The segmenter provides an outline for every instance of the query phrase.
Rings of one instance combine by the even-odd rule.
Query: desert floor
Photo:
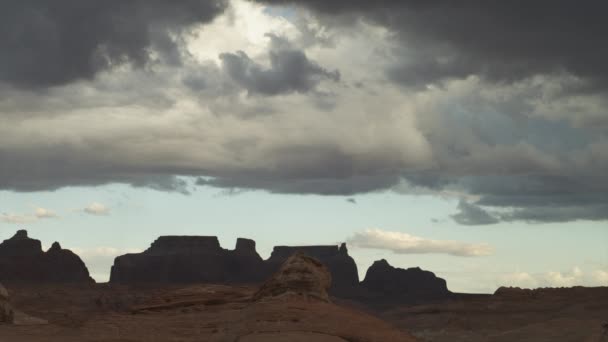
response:
[[[211,341],[270,342],[274,341],[365,342],[413,341],[408,332],[420,341],[454,342],[463,341],[547,341],[608,342],[608,288],[585,288],[542,290],[531,292],[514,291],[492,296],[471,296],[440,303],[412,306],[400,306],[373,310],[355,302],[335,299],[337,305],[305,300],[252,303],[251,297],[255,287],[210,285],[162,287],[164,288],[112,286],[102,284],[78,286],[9,286],[13,305],[22,313],[18,317],[23,325],[0,325],[0,342],[79,342],[88,341],[111,342]],[[33,316],[49,322],[41,325],[27,316]]]

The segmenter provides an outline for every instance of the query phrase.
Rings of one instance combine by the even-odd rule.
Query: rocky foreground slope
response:
[[[59,243],[55,242],[49,250],[43,251],[39,240],[29,238],[27,231],[21,229],[11,238],[3,241],[0,245],[0,280],[6,283],[20,282],[31,283],[64,283],[75,282],[90,283],[94,282],[90,276],[87,268],[80,258],[72,252],[66,249],[62,249]]]
[[[422,341],[437,342],[506,342],[521,341],[544,342],[608,342],[608,287],[589,288],[581,287],[572,288],[550,288],[533,290],[514,288],[501,288],[493,295],[478,295],[458,298],[444,302],[414,306],[394,306],[382,313],[381,317],[401,328],[410,331]]]
[[[14,321],[14,311],[9,301],[9,296],[8,292],[4,286],[0,283],[0,324],[12,324]]]
[[[26,314],[20,311],[15,310],[13,306],[10,301],[9,293],[5,287],[0,283],[0,325],[26,325],[30,326],[41,325],[46,325],[47,323],[45,320],[33,317]],[[0,341],[4,341],[1,338]]]
[[[200,341],[221,342],[406,342],[417,341],[406,332],[398,330],[379,319],[359,311],[331,303],[327,291],[331,285],[329,270],[318,261],[298,253],[279,266],[279,271],[261,286],[233,286],[200,284],[186,287],[140,287],[117,285],[98,285],[94,286],[72,285],[16,288],[16,304],[34,314],[48,320],[50,325],[31,327],[24,326],[7,327],[0,324],[0,341],[39,342],[134,342],[167,341],[196,342]]]

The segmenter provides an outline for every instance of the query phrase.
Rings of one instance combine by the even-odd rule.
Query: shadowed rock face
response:
[[[43,253],[41,243],[39,240],[29,238],[26,230],[20,230],[11,238],[3,241],[0,245],[0,257],[14,258],[22,256],[26,257],[37,256],[41,256]]]
[[[159,238],[153,242],[146,252],[151,255],[154,254],[162,255],[169,254],[180,254],[197,253],[204,251],[211,253],[215,253],[222,252],[222,249],[217,238],[218,237],[204,236],[165,236]]]
[[[333,280],[330,292],[334,294],[356,287],[359,283],[357,266],[354,260],[349,256],[345,243],[340,246],[299,246],[295,247],[281,246],[276,246],[267,262],[271,270],[275,271],[291,256],[298,252],[316,259],[323,263],[330,271]]]
[[[9,296],[8,292],[1,283],[0,285],[0,323],[11,324],[14,320],[14,312],[12,308],[9,303]]]
[[[375,262],[368,270],[365,278],[361,285],[366,289],[375,293],[387,296],[402,297],[410,297],[432,299],[437,299],[446,297],[451,294],[444,279],[436,277],[434,273],[417,268],[402,269],[391,266],[385,259]]]
[[[255,241],[241,238],[238,239],[234,251],[221,248],[217,237],[183,236],[167,236],[158,238],[144,253],[123,255],[115,259],[112,269],[110,282],[115,283],[259,283],[280,269],[281,265],[291,256],[299,252],[319,260],[328,267],[334,280],[332,291],[336,292],[344,288],[355,287],[358,283],[358,276],[356,264],[348,254],[346,246],[314,246],[292,247],[283,246],[275,247],[270,258],[266,262],[257,254]]]
[[[353,258],[349,256],[346,245],[316,246],[276,246],[268,260],[263,260],[257,252],[254,240],[238,238],[234,251],[221,248],[217,237],[191,236],[166,236],[158,238],[144,253],[124,255],[116,258],[112,269],[110,282],[126,284],[141,283],[176,283],[249,284],[260,283],[274,274],[281,271],[281,267],[294,255],[300,254],[317,260],[329,270],[331,282],[329,293],[337,297],[375,301],[383,298],[391,300],[396,298],[402,301],[412,299],[443,299],[451,295],[444,280],[427,271],[415,268],[405,270],[392,267],[384,259],[373,264],[367,272],[365,281],[359,283],[357,266]]]
[[[73,283],[84,282],[93,282],[85,265],[79,257],[71,251],[62,249],[59,243],[55,242],[47,252],[43,251],[39,240],[32,239],[28,237],[27,231],[19,230],[16,235],[0,244],[0,279],[7,283],[14,282],[32,283],[37,282]]]
[[[250,239],[238,238],[237,241],[236,245],[235,252],[242,255],[257,255],[256,246],[256,245],[255,241]]]
[[[250,283],[261,282],[266,274],[263,261],[255,249],[255,242],[251,240],[239,239],[235,250],[228,250],[221,248],[217,237],[187,236],[166,236],[158,238],[144,253],[124,255],[116,258],[112,268],[110,282],[115,283]]]

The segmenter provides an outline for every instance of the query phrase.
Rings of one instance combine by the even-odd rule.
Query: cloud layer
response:
[[[344,195],[390,190],[411,194],[462,194],[454,221],[466,225],[521,221],[544,223],[583,220],[605,221],[608,203],[608,98],[605,87],[608,74],[602,33],[606,30],[603,4],[577,6],[565,1],[539,1],[522,11],[519,2],[489,1],[377,1],[181,1],[177,3],[132,0],[126,1],[61,1],[51,4],[11,1],[3,5],[0,39],[9,45],[0,51],[0,189],[18,191],[46,191],[68,186],[97,186],[115,182],[187,194],[193,189],[184,177],[195,179],[198,185],[229,189],[258,189],[274,193]],[[295,4],[302,5],[282,17],[258,4]]]
[[[357,233],[347,240],[348,244],[354,247],[387,250],[391,251],[398,254],[444,254],[462,257],[475,257],[491,255],[493,251],[492,247],[486,244],[475,244],[456,241],[427,239],[410,235],[406,233],[386,231],[378,229],[370,229]]]
[[[591,284],[595,286],[605,286],[608,282],[608,272],[601,270],[596,270],[592,272],[586,272],[575,266],[571,271],[563,272],[552,271],[540,273],[517,272],[504,275],[500,278],[504,286],[514,286],[526,288],[553,287],[564,287],[581,286]]]
[[[57,218],[59,217],[54,211],[45,208],[37,207],[32,214],[24,214],[4,213],[0,213],[0,222],[8,223],[13,224],[24,224],[33,223],[40,220]]]
[[[469,0],[454,2],[449,0],[419,1],[414,0],[394,1],[354,1],[340,0],[331,2],[318,0],[262,0],[257,2],[278,5],[293,4],[305,6],[325,16],[328,22],[349,23],[361,18],[392,31],[401,46],[396,50],[395,63],[389,70],[392,79],[407,86],[422,86],[447,79],[461,79],[473,75],[479,75],[491,81],[510,82],[521,80],[534,75],[567,72],[582,78],[594,85],[605,87],[608,83],[608,69],[603,61],[608,57],[608,50],[602,42],[602,33],[608,31],[608,25],[601,14],[608,10],[608,5],[601,3],[588,4],[584,6],[567,1],[536,1],[523,7],[520,1],[485,1]]]

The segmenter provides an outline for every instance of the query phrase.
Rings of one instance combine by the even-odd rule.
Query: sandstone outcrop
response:
[[[26,230],[19,230],[12,238],[5,240],[0,245],[0,279],[7,283],[19,282],[28,283],[46,282],[65,283],[93,282],[85,265],[77,255],[68,250],[62,249],[59,243],[55,242],[49,250],[45,252],[43,251],[39,240],[29,238]]]
[[[330,271],[332,278],[332,285],[330,289],[331,294],[347,291],[359,285],[359,279],[357,266],[353,258],[348,255],[348,251],[344,243],[339,248],[337,245],[325,246],[298,246],[294,247],[286,246],[276,246],[267,262],[271,272],[276,272],[285,261],[291,256],[298,252],[316,259],[325,265]]]
[[[315,258],[309,256],[302,251],[298,251],[287,258],[276,273],[254,294],[252,303],[238,311],[240,316],[236,321],[229,325],[218,341],[277,342],[287,341],[294,342],[339,342],[354,341],[383,342],[401,342],[416,341],[408,334],[397,330],[373,317],[332,304],[327,293],[331,285],[332,279],[329,268]],[[333,253],[330,248],[317,248],[316,251]],[[289,251],[278,247],[278,253]]]
[[[329,269],[319,261],[300,252],[298,252],[288,258],[280,268],[259,290],[252,298],[256,301],[267,299],[273,299],[278,297],[291,296],[320,300],[326,302],[330,302],[328,292],[332,281]]]
[[[436,277],[435,274],[429,271],[425,271],[417,267],[406,269],[396,268],[390,265],[385,259],[375,262],[367,271],[365,278],[361,284],[365,289],[374,293],[396,299],[403,298],[428,299],[439,299],[448,297],[451,293],[448,289],[445,279]]]

